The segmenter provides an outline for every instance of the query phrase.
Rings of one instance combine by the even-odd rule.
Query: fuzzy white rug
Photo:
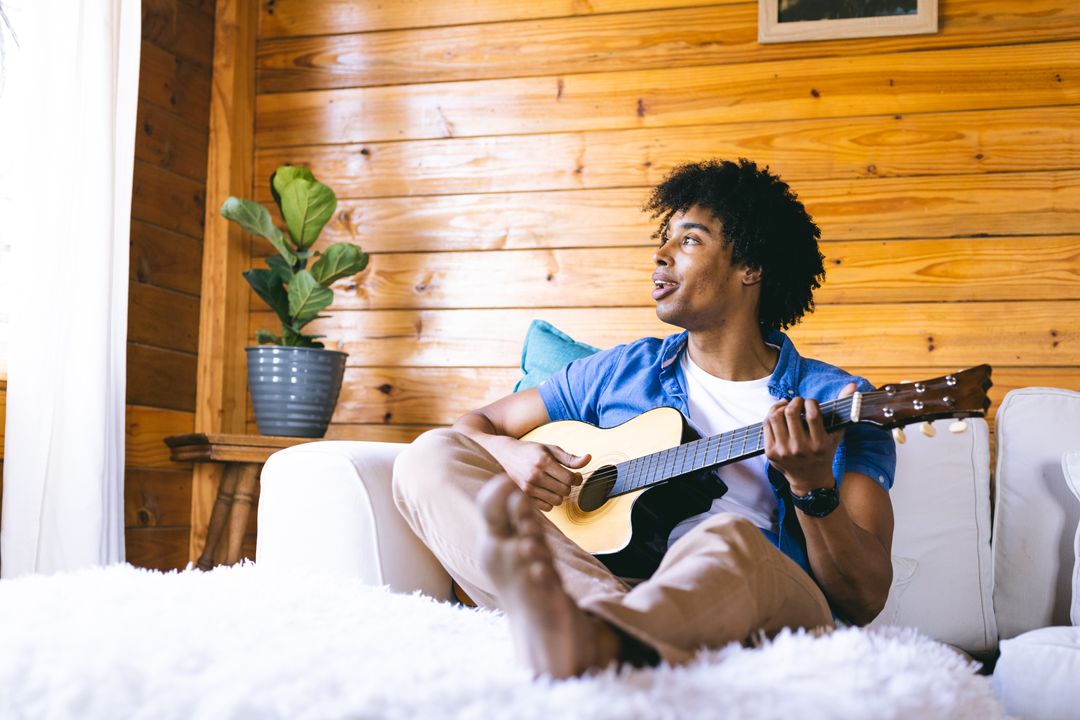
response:
[[[880,634],[846,629],[821,638],[786,633],[758,650],[730,647],[703,655],[691,666],[602,673],[566,683],[535,680],[514,662],[505,618],[501,614],[466,609],[334,578],[281,576],[248,565],[211,571],[162,574],[122,565],[50,577],[0,581],[0,718],[476,718],[775,718],[779,719],[1004,718],[987,680],[951,650],[908,631]]]

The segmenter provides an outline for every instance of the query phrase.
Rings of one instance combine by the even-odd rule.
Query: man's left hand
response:
[[[843,436],[842,432],[827,433],[817,401],[795,397],[789,401],[782,400],[773,405],[763,423],[765,448],[765,454],[771,464],[781,471],[787,479],[793,492],[799,495],[804,495],[815,489],[831,487],[835,484],[832,467],[837,448]],[[856,391],[856,383],[849,383],[840,391],[839,398],[851,396]]]

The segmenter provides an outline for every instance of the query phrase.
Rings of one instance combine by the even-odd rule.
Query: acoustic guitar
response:
[[[568,498],[545,514],[562,532],[620,576],[643,578],[652,575],[666,550],[669,532],[683,519],[708,510],[713,500],[728,490],[713,469],[764,453],[763,424],[759,423],[706,438],[699,438],[678,409],[660,406],[611,429],[576,421],[559,421],[540,426],[521,437],[525,440],[557,445],[574,454],[593,456],[582,470],[583,481]],[[890,384],[881,389],[819,404],[825,426],[830,433],[861,422],[889,429],[945,418],[984,417],[988,409],[991,367],[986,364],[927,381]],[[954,431],[963,430],[963,423],[955,423]]]

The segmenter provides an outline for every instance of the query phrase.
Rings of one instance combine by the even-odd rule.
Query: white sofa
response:
[[[898,469],[892,496],[895,511],[894,580],[887,605],[874,624],[907,625],[996,666],[992,684],[1010,713],[1025,718],[1080,718],[1080,530],[1080,393],[1050,388],[1027,388],[1008,393],[997,413],[995,483],[991,482],[990,436],[985,420],[968,420],[966,433],[949,432],[950,421],[935,422],[933,438],[914,426],[906,429],[907,441],[898,446]],[[261,567],[316,570],[352,577],[403,592],[418,590],[442,600],[451,598],[450,578],[398,515],[391,496],[392,465],[403,444],[340,442],[313,442],[276,453],[263,468],[258,524],[257,562]]]

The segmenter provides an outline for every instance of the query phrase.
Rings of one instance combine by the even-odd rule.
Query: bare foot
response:
[[[604,667],[619,656],[620,637],[612,627],[582,611],[564,590],[543,535],[537,512],[509,478],[503,476],[491,480],[477,497],[486,523],[486,534],[482,546],[482,561],[496,587],[499,602],[509,619],[516,649],[520,657],[538,673],[563,678],[579,675],[591,669]]]

